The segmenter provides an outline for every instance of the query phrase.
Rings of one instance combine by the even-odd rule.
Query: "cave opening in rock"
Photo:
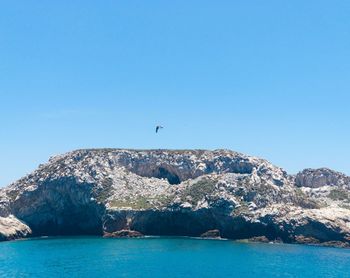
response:
[[[174,173],[172,173],[166,169],[162,167],[160,167],[154,170],[154,174],[151,176],[161,179],[167,179],[170,184],[175,185],[180,184],[181,182],[181,178],[180,180],[179,176]]]

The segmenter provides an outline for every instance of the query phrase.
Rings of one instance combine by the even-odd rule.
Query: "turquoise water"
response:
[[[180,238],[119,239],[106,239],[91,237],[80,237],[76,238],[55,238],[9,242],[0,242],[0,277],[7,277],[350,277],[350,250],[330,248],[290,245],[260,244],[247,244],[228,241],[203,240]]]

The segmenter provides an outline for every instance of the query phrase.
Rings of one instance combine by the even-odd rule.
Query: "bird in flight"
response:
[[[159,125],[157,126],[156,127],[156,133],[158,133],[160,129],[163,129],[164,127]]]

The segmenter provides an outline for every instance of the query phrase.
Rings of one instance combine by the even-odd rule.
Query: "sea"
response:
[[[110,277],[223,277],[350,277],[350,249],[345,249],[298,245],[279,244],[243,243],[226,240],[210,240],[187,238],[155,237],[139,239],[108,239],[97,237],[55,237],[4,242],[0,242],[0,277],[97,277],[101,278]]]

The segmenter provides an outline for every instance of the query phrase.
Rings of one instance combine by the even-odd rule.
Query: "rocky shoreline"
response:
[[[68,235],[97,235],[115,238],[127,238],[144,236],[186,236],[208,238],[221,238],[259,242],[278,242],[343,247],[350,247],[350,178],[343,174],[327,169],[307,169],[294,176],[262,159],[227,150],[140,150],[98,149],[96,150],[79,150],[51,158],[47,164],[42,165],[31,174],[0,190],[0,241],[30,237]]]

